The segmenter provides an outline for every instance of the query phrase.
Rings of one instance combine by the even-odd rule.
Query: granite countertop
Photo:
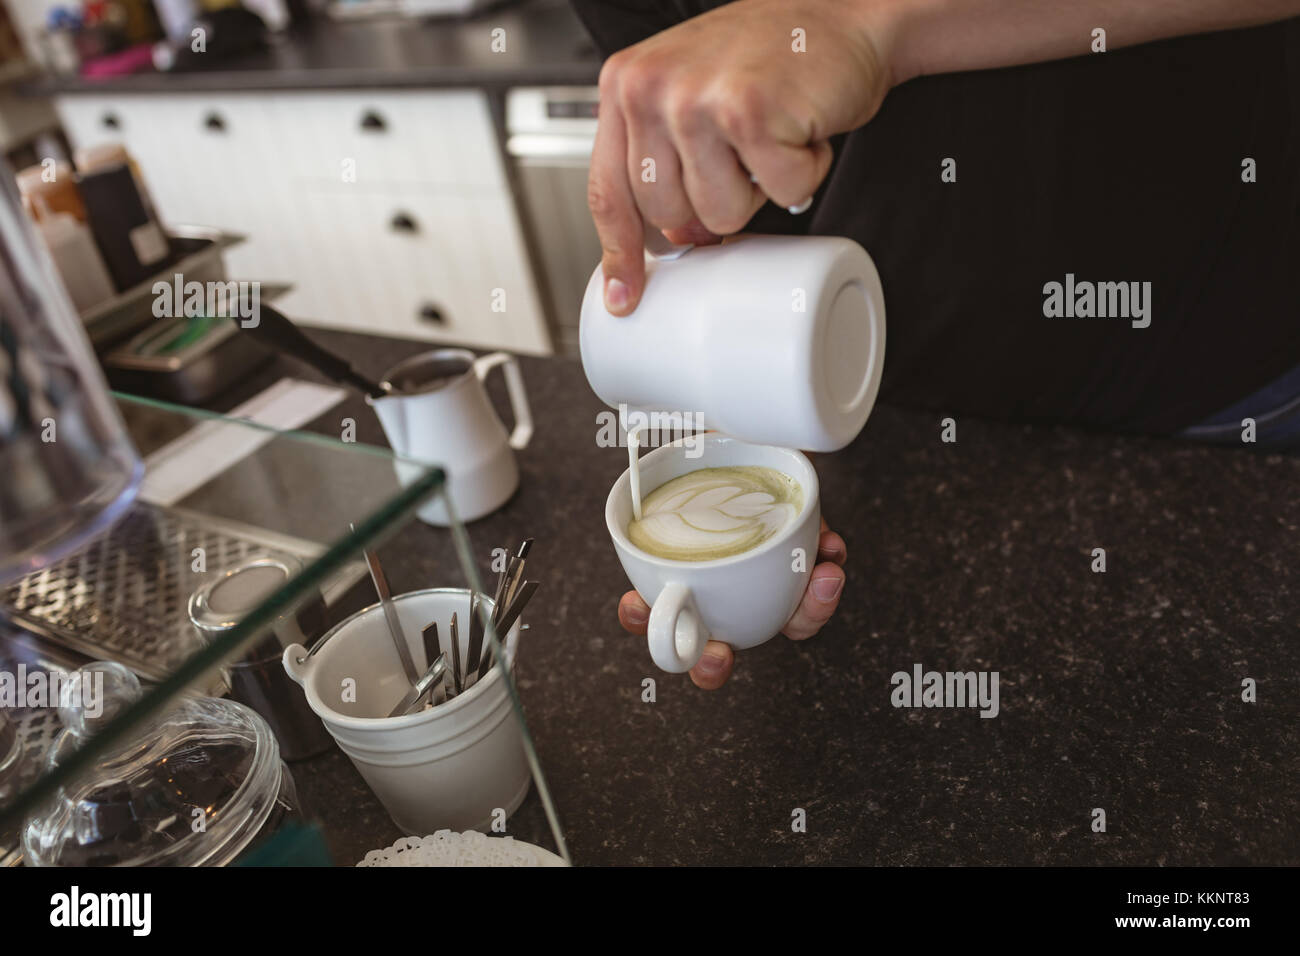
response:
[[[848,578],[839,613],[817,638],[799,644],[781,638],[739,654],[734,677],[712,694],[654,668],[644,641],[622,633],[614,612],[627,583],[603,527],[603,502],[626,453],[596,446],[598,402],[573,360],[520,358],[538,429],[520,456],[522,488],[503,510],[468,527],[485,572],[490,548],[536,537],[529,569],[545,581],[530,610],[518,675],[521,696],[575,861],[580,864],[1294,864],[1300,862],[1300,720],[1293,680],[1300,671],[1300,458],[959,418],[956,443],[942,443],[938,414],[878,406],[858,440],[840,453],[816,456],[825,517],[849,544]],[[346,865],[401,836],[341,752],[293,765],[302,796],[323,823],[335,860]],[[999,672],[999,714],[983,720],[974,709],[896,709],[890,676],[918,664],[926,670]],[[396,590],[428,585],[432,544],[444,533],[412,521],[380,550]],[[311,334],[374,374],[428,345],[315,330]],[[340,417],[356,418],[359,441],[385,444],[377,422],[360,398],[351,398],[309,427],[337,437]],[[510,822],[510,833],[551,847],[535,789]],[[284,374],[314,377],[294,362],[282,361],[225,399],[227,406]],[[642,703],[642,680],[656,680],[657,702]],[[1241,701],[1244,678],[1257,682],[1258,702]],[[1094,807],[1106,812],[1106,833],[1091,831]],[[791,832],[794,810],[806,810],[806,833]],[[1106,550],[1106,573],[1090,570],[1097,547]]]
[[[340,22],[321,17],[278,38],[268,49],[235,59],[217,61],[208,69],[187,72],[145,73],[119,77],[87,79],[76,76],[46,76],[21,85],[24,94],[49,96],[69,93],[192,92],[321,89],[478,87],[491,88],[549,85],[594,85],[601,59],[566,0],[526,0],[518,4],[490,9],[470,18],[434,19],[387,18]],[[503,52],[492,52],[492,30],[505,29],[506,47]]]

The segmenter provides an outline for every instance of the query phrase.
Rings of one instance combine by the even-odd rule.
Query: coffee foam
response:
[[[651,492],[642,502],[642,517],[629,522],[628,537],[635,546],[655,556],[679,561],[708,561],[753,549],[788,525],[797,516],[803,505],[803,489],[792,477],[766,466],[730,466],[700,469],[672,479]]]

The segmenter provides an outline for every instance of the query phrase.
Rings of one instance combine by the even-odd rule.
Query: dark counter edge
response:
[[[382,18],[345,22],[320,18],[295,26],[262,47],[202,69],[93,78],[71,75],[38,74],[17,85],[23,95],[108,94],[313,90],[486,88],[493,91],[517,86],[587,86],[596,84],[602,60],[585,28],[567,0],[518,0],[465,17],[435,18]],[[489,30],[498,27],[526,40],[506,54],[482,55]]]
[[[47,77],[18,86],[21,95],[34,97],[76,94],[119,94],[219,92],[295,91],[333,89],[439,89],[472,87],[492,90],[531,86],[595,86],[599,71],[599,63],[548,64],[537,64],[513,68],[479,69],[459,67],[404,69],[389,71],[361,70],[236,70],[182,73],[149,73],[95,80],[76,77]]]

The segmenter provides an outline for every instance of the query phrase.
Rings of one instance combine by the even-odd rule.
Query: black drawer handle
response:
[[[226,123],[219,113],[213,112],[206,116],[204,123],[207,129],[218,132],[224,132],[226,129]]]
[[[390,225],[393,231],[400,232],[413,233],[418,232],[418,226],[414,218],[408,214],[403,212],[399,212],[393,216]]]
[[[426,303],[419,311],[419,317],[422,321],[441,326],[446,326],[446,318],[439,309],[432,305]]]
[[[104,127],[110,129],[120,129],[122,124],[119,118],[115,113],[107,112],[101,117],[101,122]]]
[[[367,110],[363,115],[360,123],[360,127],[363,131],[374,132],[385,132],[387,129],[387,124],[382,115],[372,110]]]

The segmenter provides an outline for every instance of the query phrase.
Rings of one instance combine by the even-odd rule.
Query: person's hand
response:
[[[789,208],[810,198],[831,167],[830,136],[863,125],[875,114],[893,80],[886,56],[894,29],[879,11],[890,5],[839,0],[739,0],[685,22],[611,56],[601,70],[599,118],[588,185],[588,203],[602,244],[605,306],[612,314],[625,315],[637,307],[644,285],[644,223],[654,224],[674,242],[703,243],[740,230],[768,198]]]
[[[815,635],[833,614],[838,605],[845,580],[843,568],[847,555],[846,543],[839,535],[831,531],[823,518],[818,546],[817,561],[800,604],[783,629],[783,633],[792,640],[804,640]],[[710,690],[720,688],[729,677],[734,665],[734,653],[730,645],[710,639],[700,660],[690,673],[693,682],[701,688]],[[646,635],[650,608],[634,589],[623,595],[618,606],[619,621],[627,631],[642,636]]]

